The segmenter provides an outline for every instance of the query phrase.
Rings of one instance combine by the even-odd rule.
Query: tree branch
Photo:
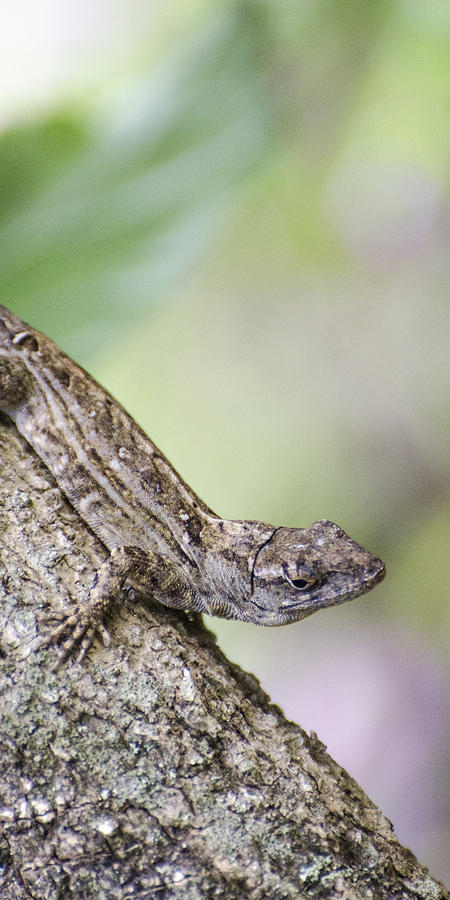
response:
[[[3,861],[0,877],[1,898],[196,898],[347,898],[444,898],[450,896],[396,839],[390,823],[318,741],[287,720],[263,692],[255,678],[227,661],[210,633],[196,620],[126,594],[110,616],[111,647],[95,646],[81,666],[70,661],[56,675],[49,672],[55,649],[23,655],[28,642],[51,626],[46,617],[62,614],[86,588],[106,551],[63,498],[51,476],[5,416],[0,417],[0,533],[2,649],[0,680],[1,728],[0,843]]]

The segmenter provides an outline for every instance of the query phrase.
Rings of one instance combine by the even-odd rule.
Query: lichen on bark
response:
[[[55,674],[50,671],[54,649],[26,654],[35,636],[42,632],[88,588],[93,571],[107,552],[62,496],[50,474],[5,417],[0,416],[0,594],[1,598],[0,741],[1,776],[0,793],[1,898],[189,898],[249,898],[253,900],[292,898],[444,898],[450,896],[397,840],[390,823],[344,770],[329,757],[320,741],[283,717],[252,676],[228,661],[200,621],[124,593],[109,617],[110,646],[95,645],[82,665],[70,661]]]

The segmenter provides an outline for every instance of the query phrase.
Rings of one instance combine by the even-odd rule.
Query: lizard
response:
[[[75,651],[79,661],[86,655],[97,632],[108,642],[104,621],[106,611],[128,583],[165,606],[239,620],[265,626],[277,626],[296,622],[320,610],[352,599],[372,589],[386,575],[384,563],[353,540],[336,524],[323,518],[306,528],[281,527],[258,521],[223,519],[212,511],[183,480],[163,454],[119,403],[51,340],[0,305],[0,409],[8,415],[54,477],[64,495],[109,552],[96,571],[88,594],[49,634],[38,639],[37,646],[60,645],[56,668]]]

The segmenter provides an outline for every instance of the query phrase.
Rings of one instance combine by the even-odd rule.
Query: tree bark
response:
[[[53,648],[25,655],[32,640],[47,629],[89,586],[93,571],[107,552],[62,496],[50,474],[6,417],[0,416],[0,585],[2,628],[0,687],[1,736],[0,833],[0,895],[5,900],[16,898],[228,898],[259,900],[290,898],[434,898],[450,896],[396,839],[391,824],[343,769],[329,757],[320,741],[286,720],[261,689],[256,679],[228,661],[199,621],[126,593],[110,615],[111,645],[95,645],[81,665],[70,661],[55,674],[49,671],[57,650]]]

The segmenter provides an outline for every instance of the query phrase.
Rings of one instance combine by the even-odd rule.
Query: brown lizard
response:
[[[351,600],[375,586],[385,575],[384,563],[351,539],[338,525],[323,519],[306,528],[279,527],[256,521],[225,520],[212,512],[182,479],[159,450],[113,397],[44,335],[29,326],[0,305],[0,409],[6,413],[46,465],[75,509],[110,552],[95,574],[89,595],[46,637],[39,640],[39,647],[63,642],[57,665],[80,644],[79,659],[85,655],[97,630],[105,637],[103,617],[127,579],[164,605],[270,626],[289,624],[309,616],[317,610]]]

